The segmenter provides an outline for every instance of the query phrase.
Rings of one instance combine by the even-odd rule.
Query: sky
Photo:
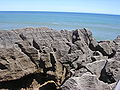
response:
[[[120,0],[0,0],[0,11],[49,11],[66,12],[78,12],[93,13],[97,13],[112,14],[116,14],[120,15]]]

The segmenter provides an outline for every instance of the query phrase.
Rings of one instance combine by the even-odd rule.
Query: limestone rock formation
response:
[[[106,83],[102,83],[104,82],[98,80],[96,76],[89,73],[85,73],[80,77],[72,77],[67,80],[62,87],[63,89],[64,90],[110,90],[111,87]]]
[[[63,30],[59,31],[43,27],[44,28],[31,28],[19,29],[8,31],[0,31],[0,90],[112,90],[115,88],[116,84],[120,78],[120,36],[118,36],[115,40],[111,41],[103,41],[97,42],[92,35],[92,33],[84,28],[85,29],[79,29],[71,31]]]

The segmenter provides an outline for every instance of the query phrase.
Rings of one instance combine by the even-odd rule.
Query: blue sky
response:
[[[97,13],[114,14],[119,14],[120,16],[120,0],[1,0],[0,3],[0,11],[52,11],[69,12],[82,12],[93,13]]]

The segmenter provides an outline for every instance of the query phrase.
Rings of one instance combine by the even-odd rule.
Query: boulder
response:
[[[112,90],[109,86],[109,85],[98,80],[96,76],[94,75],[89,74],[91,73],[86,73],[84,74],[80,77],[72,77],[67,80],[62,86],[62,90]]]
[[[96,51],[98,51],[102,53],[104,57],[105,56],[108,56],[108,58],[113,58],[115,56],[116,52],[114,43],[111,41],[100,41],[98,45],[96,47]]]
[[[99,60],[101,61],[96,61],[92,63],[87,64],[86,67],[91,73],[95,75],[99,78],[101,74],[102,69],[105,67],[107,61],[105,60]]]
[[[120,62],[116,60],[112,59],[108,59],[108,61],[105,66],[101,72],[101,75],[99,79],[107,83],[111,83],[110,84],[115,82],[119,80],[120,78]]]

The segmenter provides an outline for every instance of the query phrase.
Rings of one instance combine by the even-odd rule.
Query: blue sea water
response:
[[[47,27],[52,28],[57,30],[61,30],[65,29],[70,30],[84,28],[88,28],[93,34],[97,40],[111,40],[115,38],[119,35],[120,35],[120,15],[115,15],[99,14],[85,13],[81,13],[63,12],[47,12],[29,11],[0,11],[0,30],[10,30],[19,28],[34,27]]]

